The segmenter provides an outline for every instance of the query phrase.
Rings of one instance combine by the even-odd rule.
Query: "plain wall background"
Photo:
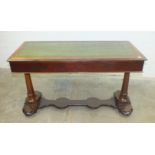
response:
[[[145,62],[143,74],[139,74],[148,77],[155,77],[155,32],[147,31],[118,31],[54,31],[56,32],[48,31],[1,31],[0,34],[0,67],[3,68],[9,68],[9,65],[7,61],[6,61],[9,56],[19,47],[22,42],[27,41],[41,41],[68,40],[120,40],[127,40],[134,44],[147,58],[149,60]]]

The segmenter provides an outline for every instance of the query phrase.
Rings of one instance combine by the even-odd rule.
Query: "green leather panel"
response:
[[[37,41],[38,42],[25,42],[17,51],[14,56],[14,57],[18,58],[22,57],[27,58],[34,58],[36,57],[43,58],[66,57],[76,57],[85,58],[89,57],[94,58],[134,58],[138,57],[137,51],[136,50],[129,42],[125,41],[53,41],[55,42],[49,41],[45,41],[41,42]]]

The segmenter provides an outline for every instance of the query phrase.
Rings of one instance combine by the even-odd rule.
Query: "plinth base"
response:
[[[114,93],[114,95],[116,106],[120,113],[127,116],[131,114],[133,110],[130,100],[128,96],[124,99],[120,100],[119,98],[120,94],[120,91],[118,91]]]
[[[118,109],[120,113],[126,116],[130,115],[132,112],[133,110],[129,99],[127,96],[127,100],[122,101],[119,99],[120,91],[118,91],[114,93],[114,97],[111,98],[106,100],[102,100],[95,98],[89,98],[85,100],[72,100],[65,98],[59,98],[55,100],[49,100],[42,97],[41,98],[41,93],[36,91],[35,93],[36,97],[35,101],[32,103],[29,102],[27,98],[26,99],[25,104],[23,108],[23,111],[26,116],[30,116],[37,112],[38,109],[40,109],[51,106],[55,106],[57,108],[61,109],[66,108],[69,106],[86,106],[92,109],[94,109],[98,108],[102,106],[107,106],[111,107],[116,108]]]
[[[25,103],[23,108],[23,112],[26,116],[30,116],[37,112],[38,109],[40,104],[41,97],[41,93],[37,91],[35,93],[35,97],[34,102],[29,102],[28,98],[25,99]]]

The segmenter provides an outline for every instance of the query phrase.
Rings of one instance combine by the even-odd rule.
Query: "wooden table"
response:
[[[62,108],[66,107],[70,105],[86,105],[92,108],[96,108],[102,105],[107,105],[115,107],[124,115],[130,115],[133,110],[128,96],[128,88],[129,78],[130,72],[141,72],[143,69],[143,64],[146,59],[130,42],[126,41],[32,41],[28,42],[25,42],[12,54],[8,60],[10,64],[11,72],[24,73],[25,77],[27,91],[27,95],[23,111],[25,115],[29,116],[37,112],[37,109],[47,106],[53,105],[57,107]],[[94,98],[91,100],[80,101],[64,99],[63,98],[58,100],[60,102],[54,102],[47,100],[42,97],[40,92],[34,90],[31,78],[30,73],[54,73],[56,72],[60,73],[65,72],[124,72],[124,77],[123,82],[121,90],[114,93],[114,99],[107,101],[100,101]],[[114,102],[115,104],[111,103]]]

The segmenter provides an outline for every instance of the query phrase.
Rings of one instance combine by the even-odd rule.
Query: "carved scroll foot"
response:
[[[129,98],[130,97],[126,96],[125,97],[121,99],[119,98],[120,96],[120,91],[118,91],[114,93],[114,95],[116,106],[120,113],[126,116],[128,116],[132,113],[133,109]]]
[[[23,112],[26,116],[30,116],[37,112],[37,110],[39,107],[41,97],[41,93],[39,92],[35,92],[35,98],[31,100],[28,99],[28,97],[26,98],[25,103],[23,108]]]

